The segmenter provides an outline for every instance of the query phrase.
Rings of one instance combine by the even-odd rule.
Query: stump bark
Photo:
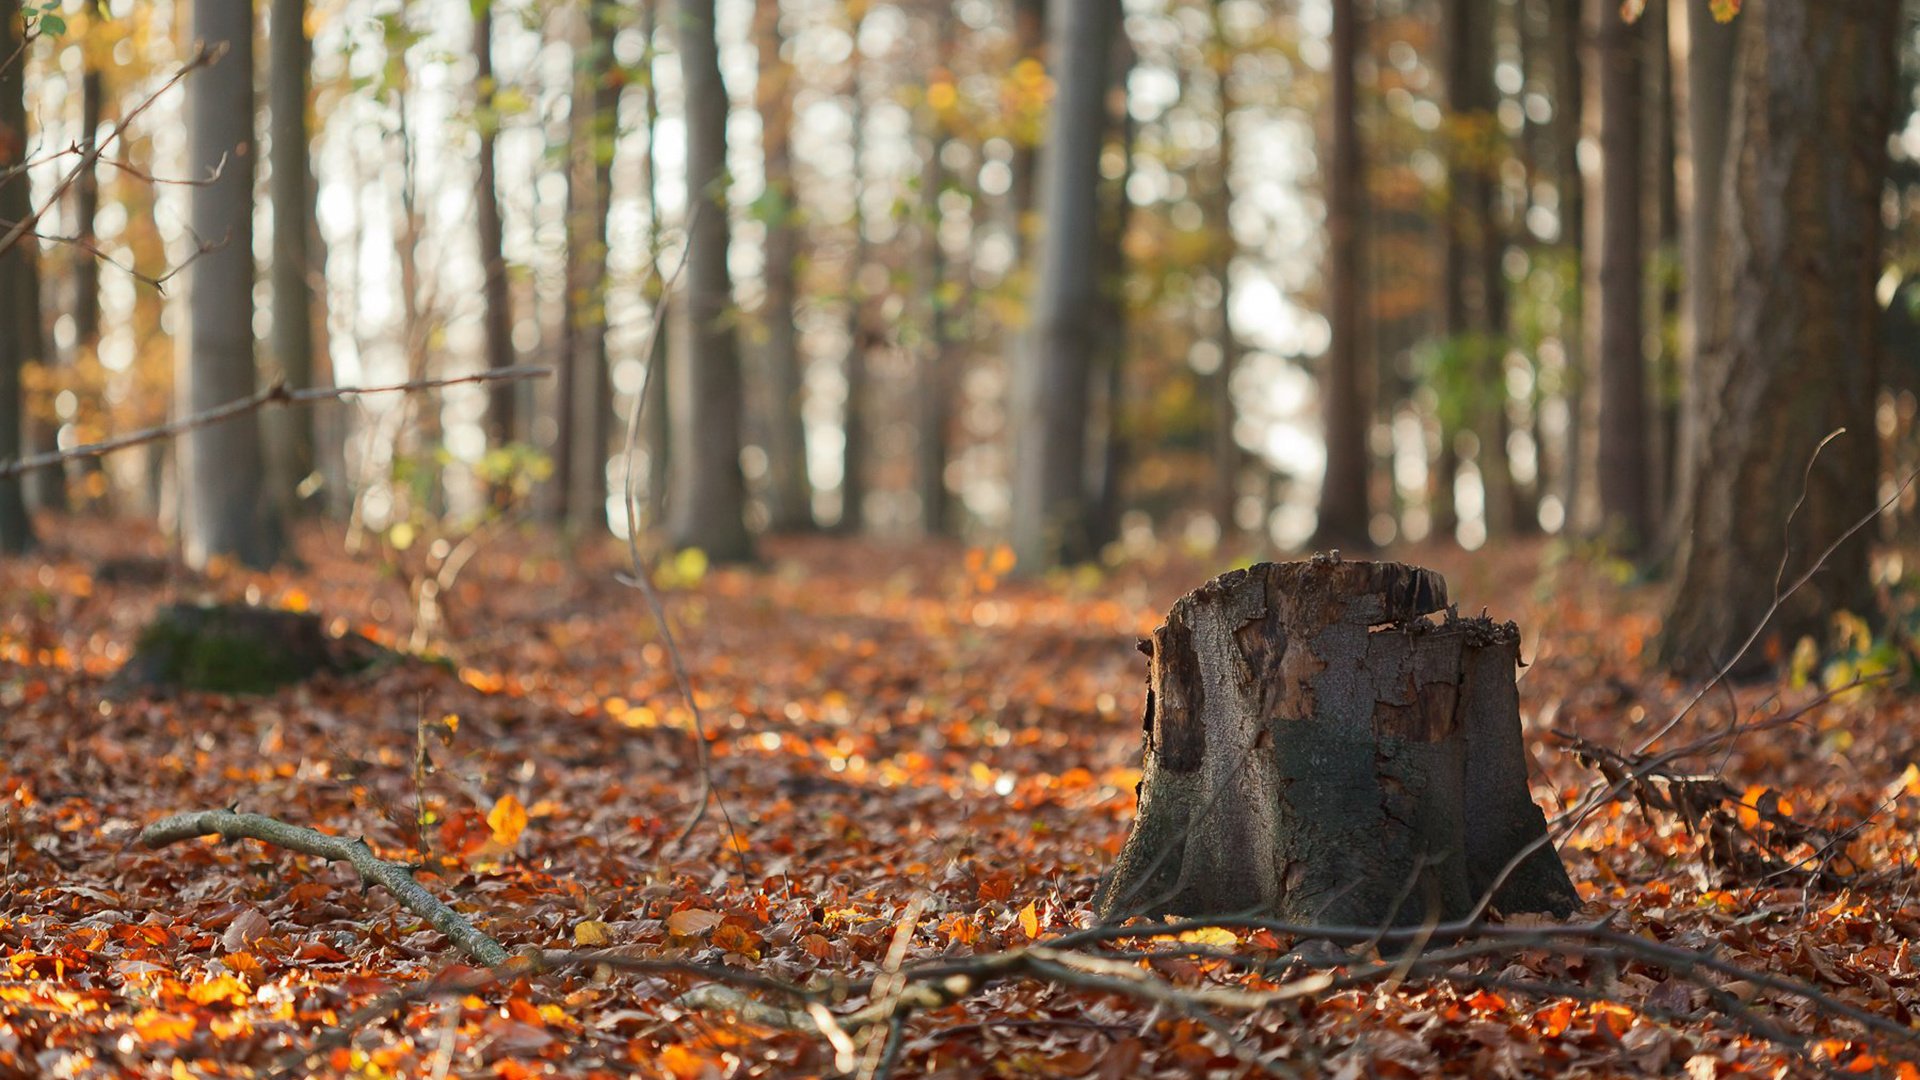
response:
[[[1143,772],[1136,823],[1094,903],[1102,917],[1259,913],[1318,925],[1373,926],[1465,917],[1491,887],[1498,911],[1570,914],[1578,897],[1545,832],[1545,817],[1530,798],[1517,699],[1518,634],[1514,624],[1453,615],[1440,574],[1404,564],[1340,560],[1336,555],[1230,571],[1182,598],[1141,648],[1150,657]],[[1495,888],[1511,859],[1536,845]]]

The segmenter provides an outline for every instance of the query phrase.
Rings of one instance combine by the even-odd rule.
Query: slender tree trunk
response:
[[[0,324],[0,461],[18,458],[23,451],[21,372],[34,345],[30,337],[38,326],[38,298],[31,272],[32,241],[28,240],[0,252],[0,312],[7,317]],[[0,64],[0,172],[22,165],[28,148],[22,62]],[[0,479],[0,554],[22,554],[35,548],[36,540],[19,481]],[[19,0],[0,0],[0,57],[16,57],[23,28]],[[28,184],[16,182],[0,185],[0,221],[18,222],[30,213]]]
[[[1016,264],[1029,250],[1032,239],[1032,215],[1036,207],[1036,195],[1040,156],[1038,140],[1027,132],[1017,130],[1012,140],[1013,148],[1007,197],[1008,216],[1016,252]],[[1017,54],[1016,65],[1028,63],[1046,64],[1048,12],[1049,0],[1011,0],[1013,25]],[[1056,4],[1065,0],[1051,0]]]
[[[1212,381],[1212,416],[1213,512],[1223,537],[1236,535],[1240,477],[1246,460],[1234,432],[1238,415],[1231,386],[1240,358],[1240,345],[1231,318],[1232,266],[1240,250],[1232,227],[1234,149],[1232,119],[1236,106],[1230,72],[1234,54],[1221,15],[1222,0],[1210,0],[1209,9],[1213,74],[1219,111],[1217,171],[1209,213],[1213,230],[1211,273],[1220,292],[1215,327],[1219,364]]]
[[[221,61],[186,81],[189,176],[218,178],[190,189],[191,233],[218,245],[187,266],[184,291],[187,329],[176,363],[177,413],[187,416],[254,393],[256,385],[252,292],[255,278],[252,223],[255,150],[253,96],[253,5],[247,0],[195,0],[187,37],[228,49]],[[278,560],[281,539],[270,499],[265,499],[259,415],[249,413],[190,433],[179,439],[181,521],[185,558],[190,566],[203,569],[214,556],[233,556],[250,566],[265,567]]]
[[[90,250],[97,244],[96,221],[101,203],[98,166],[82,170],[74,186],[75,235],[71,276],[72,295],[70,308],[74,322],[74,345],[65,362],[71,366],[84,357],[96,358],[101,330],[100,261]],[[93,152],[103,120],[105,92],[103,72],[88,54],[81,82],[81,104],[82,122],[79,142],[83,153]],[[77,463],[77,471],[87,478],[82,501],[104,509],[109,492],[102,459],[95,457]],[[61,507],[65,506],[64,470],[52,470],[51,475],[60,482]]]
[[[1873,413],[1879,383],[1879,308],[1874,289],[1881,273],[1882,207],[1901,27],[1899,0],[1749,0],[1743,11],[1729,158],[1730,186],[1721,216],[1714,332],[1702,363],[1690,529],[1680,549],[1679,586],[1665,620],[1662,658],[1679,669],[1718,669],[1765,620],[1758,644],[1735,667],[1736,674],[1766,667],[1787,656],[1802,635],[1824,642],[1836,611],[1872,612],[1868,529],[1842,543],[1811,580],[1768,619],[1776,578],[1788,584],[1810,569],[1821,552],[1874,510],[1879,472]],[[1847,431],[1814,457],[1819,442],[1842,426]]]
[[[1366,549],[1371,546],[1368,467],[1366,386],[1359,342],[1366,285],[1362,278],[1364,254],[1361,248],[1364,175],[1358,125],[1358,105],[1355,69],[1363,39],[1357,0],[1333,0],[1332,93],[1326,196],[1329,237],[1328,265],[1330,342],[1322,379],[1327,455],[1315,541],[1316,546]]]
[[[1012,541],[1021,566],[1029,573],[1089,557],[1086,457],[1089,380],[1098,292],[1094,270],[1100,153],[1104,136],[1110,57],[1120,19],[1119,0],[1056,0],[1050,19],[1050,52],[1056,64],[1056,91],[1041,177],[1045,230],[1040,241],[1038,289],[1033,320],[1016,373],[1014,408],[1016,440]]]
[[[1709,338],[1714,325],[1715,249],[1726,186],[1726,165],[1732,105],[1733,70],[1739,22],[1717,23],[1707,5],[1682,2],[1669,4],[1669,46],[1674,68],[1672,86],[1676,159],[1676,204],[1682,241],[1683,302],[1679,327],[1680,402],[1673,468],[1673,496],[1667,515],[1666,550],[1675,550],[1686,528],[1692,495],[1688,487],[1698,468],[1693,458],[1702,440],[1695,426],[1704,409],[1699,397],[1702,359],[1709,350]]]
[[[683,313],[686,326],[670,355],[674,448],[673,502],[670,508],[670,536],[675,547],[700,549],[721,563],[752,558],[753,544],[744,524],[745,488],[740,463],[743,384],[735,334],[731,280],[727,262],[730,239],[726,177],[727,92],[719,69],[714,0],[679,0],[675,6],[686,101],[688,245]]]
[[[493,0],[476,0],[473,18],[473,49],[476,65],[475,84],[478,101],[479,154],[475,196],[477,240],[483,272],[483,336],[486,365],[491,371],[509,367],[514,363],[508,272],[503,247],[503,225],[496,181],[496,143],[500,120],[494,105],[497,88],[493,69],[492,46]],[[518,435],[516,412],[518,385],[510,382],[496,383],[489,392],[488,429],[491,443],[498,448],[514,441]]]
[[[1095,386],[1097,407],[1092,410],[1099,426],[1096,447],[1096,478],[1091,486],[1090,545],[1096,552],[1118,539],[1125,502],[1125,480],[1131,457],[1126,380],[1128,349],[1128,315],[1125,294],[1127,263],[1123,245],[1131,219],[1131,203],[1126,190],[1132,174],[1135,126],[1124,95],[1137,55],[1125,33],[1121,32],[1115,46],[1108,121],[1112,139],[1117,142],[1124,163],[1121,175],[1104,184],[1096,265],[1100,303],[1095,322],[1100,334],[1097,362],[1101,379]]]
[[[940,201],[947,179],[940,157],[947,143],[946,121],[938,105],[930,100],[922,104],[919,125],[924,133],[917,245],[921,313],[920,370],[916,392],[917,415],[915,485],[920,502],[922,532],[933,537],[950,532],[950,505],[945,476],[948,460],[949,401],[954,383],[948,326],[951,301],[947,291],[948,275],[941,234],[942,213]],[[932,52],[937,58],[937,75],[950,81],[952,10],[942,4],[940,14],[929,16]]]
[[[613,413],[607,326],[607,253],[610,247],[612,176],[619,127],[620,89],[613,43],[619,29],[620,7],[616,0],[587,0],[591,56],[591,200],[587,222],[593,238],[585,293],[583,330],[590,342],[569,406],[575,418],[574,438],[564,449],[572,460],[567,498],[569,519],[582,526],[606,527],[607,521],[607,465]]]
[[[768,480],[766,494],[770,531],[787,533],[812,530],[814,523],[803,410],[804,378],[795,322],[797,295],[795,276],[800,252],[799,213],[792,154],[794,68],[781,52],[785,39],[780,26],[780,4],[770,3],[756,7],[756,36],[761,52],[755,104],[762,123],[763,168],[766,188],[760,211],[764,226],[765,295],[760,312],[766,378]]]
[[[1643,339],[1641,63],[1641,24],[1626,22],[1612,0],[1586,0],[1585,17],[1592,50],[1587,66],[1589,131],[1598,143],[1597,167],[1588,174],[1586,290],[1586,365],[1596,392],[1592,397],[1593,460],[1599,498],[1596,530],[1623,554],[1638,555],[1651,537],[1652,515],[1649,484],[1647,401]]]
[[[1677,228],[1676,148],[1671,100],[1675,75],[1666,41],[1667,0],[1649,0],[1641,18],[1648,24],[1640,39],[1643,56],[1643,190],[1649,194],[1642,204],[1643,224],[1644,310],[1650,348],[1647,367],[1649,439],[1647,483],[1649,524],[1648,554],[1657,555],[1657,541],[1667,533],[1664,510],[1671,505],[1675,438],[1678,426],[1679,400],[1674,336],[1667,331],[1678,324],[1681,304],[1678,279],[1668,268],[1681,249]]]
[[[843,362],[844,398],[842,416],[843,449],[838,532],[857,533],[863,529],[866,494],[868,354],[874,336],[869,328],[864,279],[869,253],[861,196],[865,186],[865,142],[867,114],[864,97],[863,62],[857,43],[861,27],[861,16],[856,14],[849,29],[856,44],[849,62],[847,91],[851,126],[852,207],[850,221],[852,248],[846,286],[846,354]]]
[[[1503,351],[1506,328],[1503,231],[1497,215],[1494,167],[1486,152],[1499,138],[1495,111],[1499,95],[1494,80],[1494,7],[1483,0],[1448,0],[1443,8],[1448,108],[1462,133],[1462,145],[1455,148],[1450,177],[1452,190],[1444,274],[1447,292],[1444,309],[1449,348],[1461,350],[1470,373],[1470,401],[1457,410],[1474,430],[1478,445],[1475,462],[1482,486],[1482,522],[1489,538],[1511,534],[1515,523],[1513,483],[1505,449],[1509,428]]]
[[[274,211],[271,270],[273,329],[270,345],[274,362],[291,387],[314,385],[313,286],[316,269],[307,248],[313,227],[314,200],[311,192],[307,121],[310,47],[304,23],[306,0],[272,0],[269,25],[270,197]],[[298,490],[316,467],[313,412],[307,409],[278,409],[265,424],[271,456],[269,490],[277,505],[290,515],[318,505],[299,498]]]
[[[1585,266],[1585,215],[1584,178],[1578,155],[1584,121],[1583,15],[1574,0],[1546,0],[1554,52],[1554,138],[1556,149],[1555,176],[1559,203],[1558,238],[1573,266]],[[1581,359],[1585,352],[1583,328],[1586,319],[1583,290],[1576,289],[1563,312],[1559,338],[1564,347],[1564,385],[1566,426],[1559,447],[1560,474],[1553,478],[1562,501],[1563,529],[1575,522],[1589,483],[1584,467],[1585,422],[1586,374]]]
[[[664,270],[647,276],[645,293],[653,319],[661,320],[651,333],[652,350],[646,358],[648,400],[642,404],[646,422],[644,434],[648,462],[647,493],[648,521],[664,522],[671,482],[672,420],[669,397],[672,374],[667,358],[674,330],[673,319],[664,319]],[[647,75],[643,125],[646,150],[642,159],[647,210],[647,234],[649,258],[658,266],[662,251],[664,222],[659,203],[657,137],[660,116],[658,91],[656,42],[658,5],[665,0],[643,0],[641,24]]]

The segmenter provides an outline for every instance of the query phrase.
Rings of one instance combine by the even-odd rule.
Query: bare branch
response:
[[[551,374],[550,367],[518,366],[456,376],[365,387],[330,387],[291,389],[278,379],[251,396],[163,424],[90,444],[36,454],[0,464],[0,480],[10,479],[35,470],[57,466],[71,460],[99,457],[138,445],[168,439],[272,405],[302,405],[366,395],[427,390],[456,385],[539,378]]]
[[[94,167],[106,150],[126,132],[130,125],[159,100],[166,92],[192,72],[215,62],[226,53],[226,45],[210,46],[201,45],[193,56],[163,84],[122,118],[104,138],[97,139],[80,156],[80,160],[69,170],[42,204],[32,209],[24,219],[14,223],[0,238],[0,253],[9,250],[35,229],[46,210],[60,201],[81,176]]]
[[[489,966],[505,964],[510,957],[506,949],[417,883],[408,868],[377,858],[364,839],[332,836],[263,815],[222,810],[179,813],[152,823],[141,831],[138,841],[152,850],[199,836],[217,835],[227,839],[249,838],[303,854],[353,865],[366,885],[381,885],[409,910],[423,918],[476,961]]]

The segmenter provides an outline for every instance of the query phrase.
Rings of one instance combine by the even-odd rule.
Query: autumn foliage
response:
[[[1827,697],[1822,672],[1709,694],[1661,746],[1740,729],[1741,737],[1667,771],[1722,775],[1732,799],[1686,804],[1671,779],[1604,801],[1560,842],[1584,905],[1574,920],[1710,956],[1763,981],[1539,938],[1414,968],[1401,962],[1473,946],[1386,940],[1339,954],[1266,929],[1217,927],[1083,946],[1082,986],[1038,963],[911,1013],[889,1049],[887,1023],[823,1034],[772,983],[816,990],[820,1007],[846,1018],[905,988],[897,973],[1033,951],[1092,924],[1088,902],[1133,817],[1144,675],[1134,646],[1178,595],[1221,566],[1170,554],[1120,567],[1015,584],[1004,553],[828,540],[773,543],[758,569],[682,568],[666,594],[705,714],[716,802],[680,844],[695,780],[684,706],[636,595],[612,583],[624,553],[511,536],[482,552],[445,602],[439,658],[329,676],[264,697],[110,698],[108,679],[158,605],[201,595],[316,610],[392,645],[409,636],[405,586],[339,554],[337,536],[305,535],[306,571],[101,581],[101,567],[145,553],[127,528],[73,524],[52,560],[0,571],[0,1075],[822,1075],[888,1068],[896,1075],[1184,1076],[1274,1069],[1299,1076],[1917,1074],[1901,1037],[1920,987],[1909,944],[1920,932],[1911,702],[1874,686]],[[1457,601],[1516,617],[1523,634],[1522,714],[1548,818],[1580,802],[1698,689],[1648,672],[1657,596],[1532,547],[1494,553],[1405,553],[1446,573]],[[196,841],[155,853],[128,846],[142,825],[174,811],[235,806],[365,840],[512,950],[614,949],[621,962],[480,972],[382,891],[363,891],[352,873],[254,844]],[[1303,988],[1248,1012],[1127,991],[1124,970],[1185,995]],[[1817,989],[1827,1005],[1780,988],[1772,978]],[[1834,1005],[1887,1022],[1870,1031]]]

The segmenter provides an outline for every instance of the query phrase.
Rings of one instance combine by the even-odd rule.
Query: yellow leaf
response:
[[[528,823],[527,810],[515,796],[508,794],[501,797],[487,815],[487,822],[491,830],[494,842],[504,847],[511,847],[517,844]]]
[[[1181,933],[1178,937],[1179,942],[1229,949],[1237,947],[1240,943],[1232,931],[1219,927],[1209,927]]]
[[[575,924],[574,931],[574,939],[576,947],[597,947],[607,945],[611,939],[608,924],[601,920],[587,919]]]
[[[1019,912],[1019,923],[1029,939],[1037,939],[1040,933],[1040,926],[1035,902],[1031,901]]]

